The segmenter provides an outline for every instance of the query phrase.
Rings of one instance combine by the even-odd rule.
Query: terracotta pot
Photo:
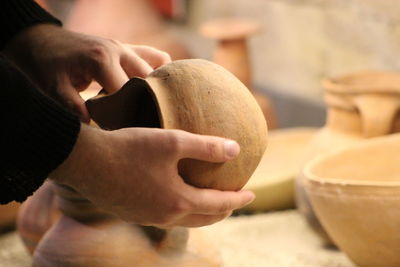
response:
[[[70,15],[65,24],[67,28],[71,30],[118,40],[125,43],[148,45],[153,46],[169,53],[173,59],[181,59],[190,58],[190,54],[182,41],[172,33],[152,5],[151,1],[147,0],[116,0],[112,1],[106,0],[97,0],[95,4],[90,0],[77,0],[70,13]]]
[[[60,213],[56,206],[54,190],[54,186],[51,182],[47,181],[30,197],[23,203],[18,213],[17,226],[17,231],[29,252],[30,252],[32,255],[37,245],[43,236],[58,219],[60,215]]]
[[[11,202],[11,203],[4,205],[0,205],[0,233],[8,231],[13,229],[15,226],[17,214],[20,204],[16,202]]]
[[[204,36],[218,40],[214,54],[214,61],[225,68],[232,73],[248,87],[256,99],[262,110],[267,120],[269,129],[277,128],[277,120],[275,110],[272,103],[267,96],[254,89],[252,81],[251,70],[251,65],[247,42],[250,37],[260,30],[260,25],[254,22],[240,19],[216,19],[203,24],[200,31]]]
[[[367,138],[388,134],[400,131],[399,125],[400,119],[398,114],[400,107],[400,74],[387,72],[369,71],[344,76],[336,78],[323,80],[322,84],[325,89],[325,101],[328,107],[328,115],[326,124],[313,138],[307,150],[305,158],[305,162],[313,158],[318,155],[337,149],[348,146]],[[329,237],[321,226],[310,204],[303,185],[304,175],[300,173],[296,182],[296,202],[300,212],[304,214],[307,220],[315,231],[321,235],[328,245],[332,243]]]
[[[399,230],[400,220],[400,166],[399,162],[400,154],[400,134],[394,134],[389,136],[374,138],[335,152],[320,156],[308,163],[304,169],[306,189],[314,209],[323,226],[338,247],[342,250],[359,266],[400,266],[400,234]]]
[[[266,148],[266,136],[267,130],[266,123],[261,110],[254,98],[244,85],[234,76],[219,65],[203,60],[180,60],[163,66],[151,73],[146,79],[134,78],[121,89],[112,95],[91,100],[86,103],[94,121],[102,128],[112,129],[134,125],[153,127],[161,127],[167,129],[180,129],[194,133],[226,137],[237,141],[241,147],[241,151],[238,157],[224,164],[209,163],[192,160],[182,160],[179,167],[181,175],[190,183],[199,187],[207,187],[225,190],[237,190],[243,187],[256,168]],[[140,114],[136,118],[130,114]]]
[[[144,80],[137,78],[131,80],[120,90],[108,96],[101,95],[87,102],[88,108],[94,121],[100,126],[109,129],[116,129],[126,127],[162,127],[168,129],[181,129],[195,133],[221,136],[237,140],[241,147],[241,153],[236,159],[228,163],[207,163],[195,160],[182,160],[179,169],[181,175],[190,183],[197,186],[231,190],[238,190],[245,184],[258,164],[265,149],[267,129],[265,120],[259,107],[244,85],[231,74],[218,65],[202,60],[185,60],[173,62],[158,69]],[[126,266],[133,263],[137,266],[220,266],[221,262],[216,249],[198,230],[189,230],[185,228],[177,228],[165,230],[126,223],[107,213],[99,210],[73,190],[65,186],[57,185],[56,190],[58,206],[63,215],[45,235],[34,252],[34,266],[72,266],[76,267],[85,266],[101,267]]]

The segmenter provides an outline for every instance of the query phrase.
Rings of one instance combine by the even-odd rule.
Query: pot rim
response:
[[[372,147],[383,145],[389,145],[394,142],[400,142],[400,133],[397,134],[394,134],[367,139],[360,142],[349,147],[342,148],[336,149],[332,151],[318,156],[306,163],[302,171],[306,181],[315,184],[323,185],[340,186],[365,187],[371,187],[371,186],[383,188],[386,187],[391,188],[396,187],[400,187],[400,172],[399,175],[399,181],[383,181],[361,180],[343,179],[332,177],[324,176],[320,176],[314,173],[313,170],[317,165],[331,158],[337,157],[341,154],[348,152],[346,151],[361,150],[365,148]]]
[[[321,80],[321,84],[326,92],[339,93],[347,94],[368,93],[385,93],[400,94],[400,72],[371,70],[362,71],[348,74],[347,75],[337,76],[330,78],[325,78]],[[352,79],[359,80],[363,80],[367,76],[385,77],[389,80],[397,79],[399,83],[394,82],[380,83],[363,84],[355,83],[351,81]]]

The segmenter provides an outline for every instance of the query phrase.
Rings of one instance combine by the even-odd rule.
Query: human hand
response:
[[[254,199],[254,194],[249,191],[232,192],[197,188],[185,183],[178,173],[178,161],[184,158],[190,158],[213,162],[224,162],[233,158],[238,154],[240,149],[238,143],[219,137],[205,136],[192,134],[184,131],[147,128],[129,128],[113,131],[106,131],[83,125],[76,145],[67,160],[49,176],[57,182],[70,186],[94,203],[98,207],[115,214],[124,220],[143,225],[149,225],[161,227],[183,226],[190,227],[198,227],[214,223],[230,215],[232,211],[249,203]]]
[[[79,93],[87,88],[93,80],[97,81],[109,94],[119,89],[131,78],[136,76],[141,77],[147,76],[153,69],[171,61],[170,56],[166,53],[151,47],[125,44],[113,40],[72,32],[51,24],[39,24],[23,31],[8,43],[4,51],[7,56],[15,61],[20,68],[27,73],[34,82],[51,97],[77,113],[81,116],[82,121],[89,122],[90,117],[83,100]]]

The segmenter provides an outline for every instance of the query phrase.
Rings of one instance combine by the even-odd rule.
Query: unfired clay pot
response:
[[[314,136],[307,150],[305,157],[305,163],[316,156],[327,152],[333,150],[348,146],[367,138],[388,134],[400,131],[400,118],[398,113],[400,108],[400,73],[396,73],[372,71],[368,71],[344,76],[336,78],[323,80],[322,84],[325,90],[325,99],[328,109],[327,121],[325,126]],[[321,226],[310,204],[303,185],[304,177],[301,171],[296,181],[296,203],[300,212],[305,215],[307,220],[315,231],[324,239],[327,244],[332,244],[332,241]]]
[[[11,203],[4,205],[0,205],[0,233],[3,232],[13,229],[15,226],[18,209],[20,205],[19,203],[15,202],[11,202]]]
[[[240,19],[227,18],[225,19],[216,19],[203,24],[199,31],[206,37],[216,39],[217,43],[214,55],[214,61],[228,70],[241,80],[249,89],[255,97],[263,112],[267,120],[269,129],[277,128],[277,119],[274,107],[272,103],[268,97],[260,92],[254,89],[252,80],[250,56],[248,49],[248,41],[249,37],[259,31],[261,27],[258,23],[251,21]]]
[[[134,78],[118,91],[110,95],[96,97],[86,103],[94,121],[100,126],[111,130],[126,127],[160,127],[168,129],[180,129],[195,133],[220,136],[236,140],[241,145],[241,151],[238,157],[228,163],[209,163],[188,159],[182,160],[179,166],[179,172],[188,183],[198,186],[227,190],[239,190],[248,180],[257,166],[266,148],[267,127],[264,117],[254,98],[240,81],[220,66],[204,60],[184,60],[173,62],[158,69],[145,79]],[[55,185],[58,207],[62,214],[41,240],[34,253],[34,266],[81,267],[91,266],[95,267],[134,266],[217,266],[221,264],[216,248],[196,229],[177,228],[165,230],[126,223],[111,215],[98,209],[72,189],[61,185]]]
[[[317,216],[328,233],[338,247],[342,250],[359,266],[371,267],[380,266],[400,266],[400,233],[399,229],[400,221],[400,133],[381,137],[373,138],[347,148],[320,156],[308,163],[304,170],[305,178],[305,187]]]

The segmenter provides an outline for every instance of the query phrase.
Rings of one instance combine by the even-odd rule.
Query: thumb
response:
[[[184,133],[180,142],[180,158],[188,158],[212,162],[224,162],[232,159],[238,155],[240,151],[240,147],[238,143],[232,140],[227,139],[219,137],[194,134],[186,132],[182,132]]]

